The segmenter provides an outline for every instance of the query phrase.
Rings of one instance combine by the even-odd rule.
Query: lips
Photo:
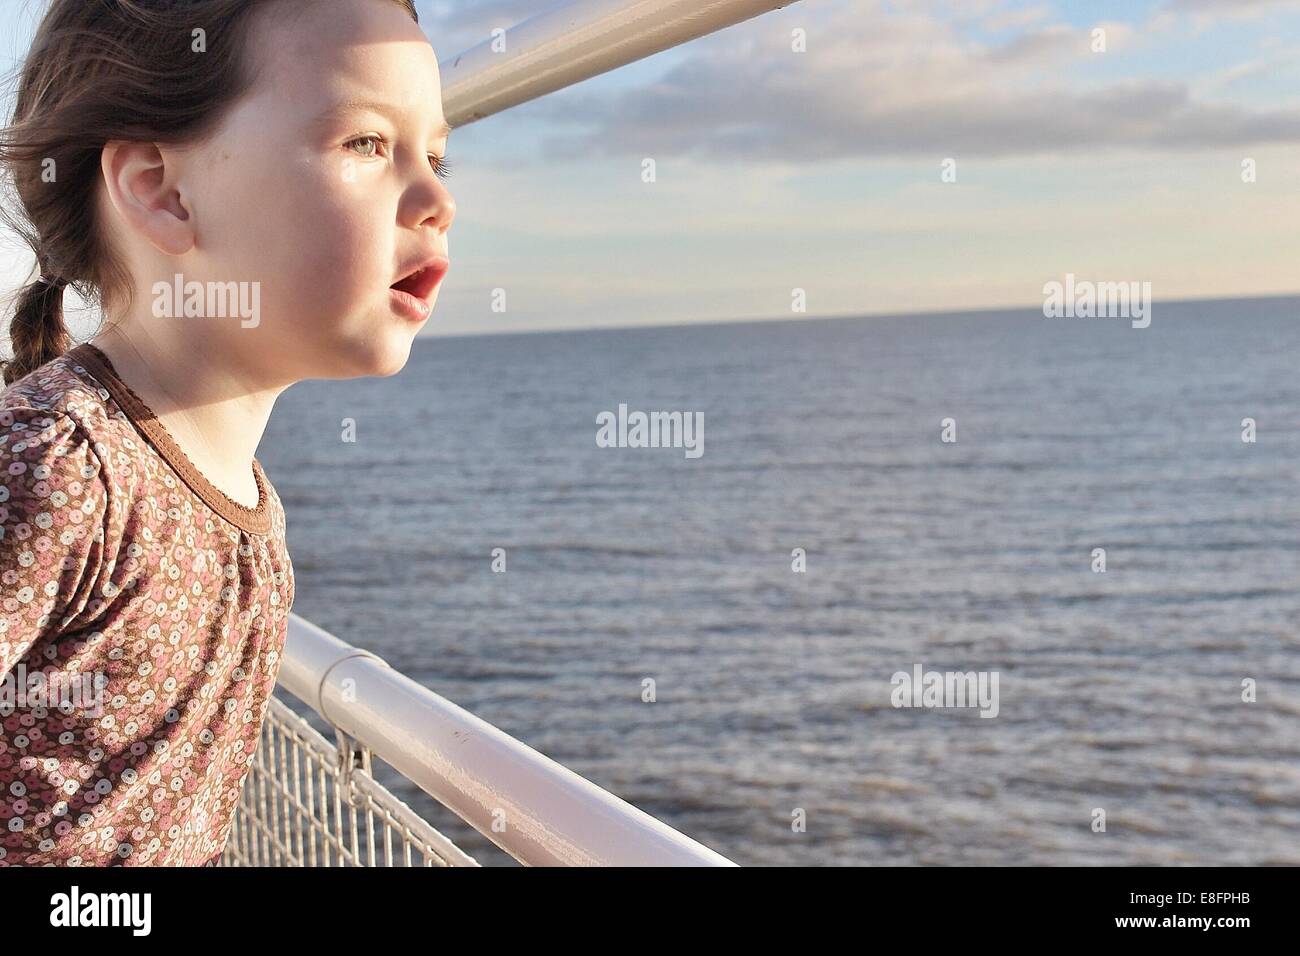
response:
[[[406,293],[428,304],[429,297],[447,272],[450,264],[447,258],[440,256],[433,256],[407,269],[402,279],[392,284],[390,288]]]

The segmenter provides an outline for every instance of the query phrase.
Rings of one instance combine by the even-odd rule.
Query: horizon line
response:
[[[1042,310],[1042,303],[1032,305],[1010,305],[957,309],[932,309],[898,312],[868,312],[834,313],[800,316],[737,317],[699,321],[694,320],[603,325],[588,325],[456,332],[431,332],[416,334],[415,340],[564,333],[694,327],[812,321],[838,321],[854,319],[910,318],[943,315],[955,316]],[[1221,302],[1241,302],[1274,299],[1300,299],[1300,291],[1279,293],[1240,294],[1160,300],[1153,300],[1169,305]]]

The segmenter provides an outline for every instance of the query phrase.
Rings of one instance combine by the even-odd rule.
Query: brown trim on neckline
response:
[[[247,507],[232,499],[208,480],[181,449],[148,405],[118,376],[107,355],[88,341],[75,346],[66,353],[67,357],[86,368],[107,390],[142,435],[152,443],[156,450],[189,487],[196,494],[215,512],[240,529],[255,534],[267,534],[272,526],[265,475],[256,456],[252,461],[253,472],[259,493],[257,508]]]

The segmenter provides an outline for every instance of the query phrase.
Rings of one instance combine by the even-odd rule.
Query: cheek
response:
[[[241,177],[231,177],[227,185],[229,201],[222,204],[216,227],[225,239],[242,244],[244,265],[261,280],[265,306],[292,314],[314,313],[316,321],[376,297],[389,280],[393,269],[393,228],[383,229],[379,203],[367,200],[361,182],[346,182],[338,172],[319,162],[270,163]]]

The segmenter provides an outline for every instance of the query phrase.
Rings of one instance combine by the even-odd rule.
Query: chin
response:
[[[347,347],[351,359],[352,377],[390,377],[402,371],[410,357],[412,335],[387,334],[383,333],[351,342]]]
[[[410,339],[408,338],[401,346],[394,344],[382,351],[376,369],[372,374],[381,377],[391,377],[403,370],[410,357]]]

